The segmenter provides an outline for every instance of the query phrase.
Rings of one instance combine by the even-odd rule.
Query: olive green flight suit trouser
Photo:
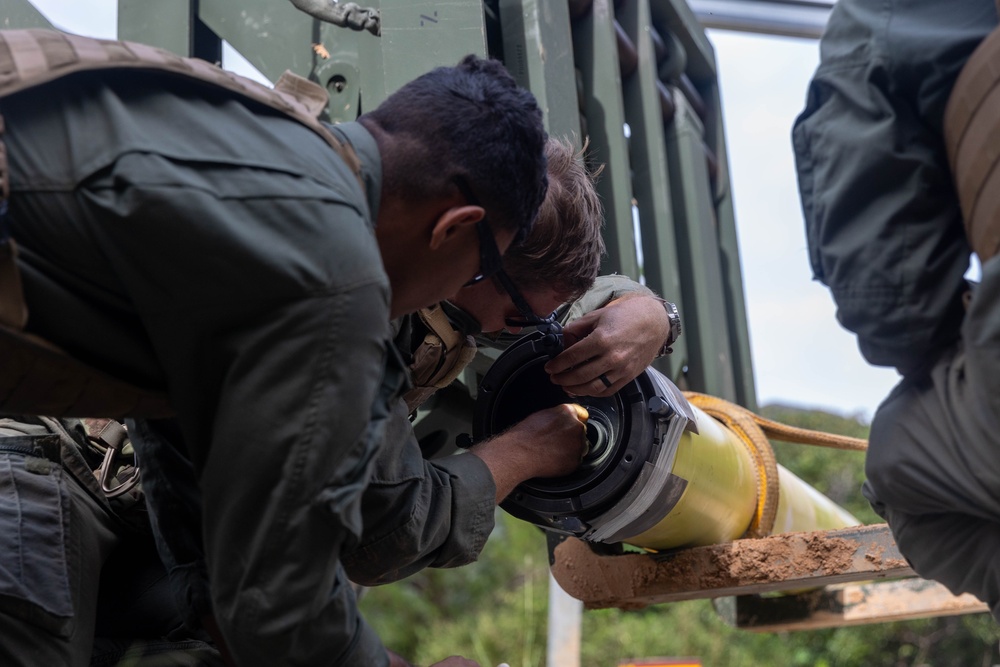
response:
[[[175,600],[148,529],[141,528],[145,515],[139,506],[126,510],[128,517],[120,516],[104,496],[82,452],[86,446],[80,422],[33,418],[0,420],[0,576],[0,664],[9,667],[112,665],[150,660],[163,667],[222,664],[215,649],[182,628]]]

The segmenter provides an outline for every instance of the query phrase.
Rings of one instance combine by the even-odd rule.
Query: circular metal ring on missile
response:
[[[539,410],[565,403],[579,403],[588,411],[586,426],[589,449],[577,470],[563,477],[530,479],[520,485],[501,505],[509,513],[524,520],[563,532],[580,535],[589,531],[589,521],[598,518],[632,488],[647,462],[655,458],[660,446],[656,420],[650,419],[647,401],[657,392],[652,380],[644,373],[610,397],[569,397],[562,388],[551,383],[543,367],[550,357],[538,346],[535,334],[524,337],[506,350],[492,366],[480,385],[473,420],[473,434],[475,442],[500,432]]]

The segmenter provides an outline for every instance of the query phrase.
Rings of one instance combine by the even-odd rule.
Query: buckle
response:
[[[116,498],[127,493],[136,487],[140,480],[140,472],[133,455],[132,472],[123,480],[117,480],[117,473],[120,467],[119,460],[123,455],[124,446],[128,442],[127,433],[124,427],[116,421],[110,420],[98,434],[89,436],[91,440],[100,447],[105,448],[103,461],[94,473],[105,496],[109,499]]]

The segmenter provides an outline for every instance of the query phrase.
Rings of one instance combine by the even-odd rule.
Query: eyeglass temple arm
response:
[[[496,277],[507,292],[515,306],[527,322],[534,326],[543,336],[536,345],[537,349],[543,350],[551,357],[555,357],[563,351],[564,345],[563,327],[556,319],[556,310],[547,317],[543,318],[536,314],[523,296],[503,269],[497,272]]]

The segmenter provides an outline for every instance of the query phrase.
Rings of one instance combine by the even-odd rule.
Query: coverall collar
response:
[[[356,121],[351,121],[328,126],[338,137],[351,145],[359,158],[361,165],[361,175],[365,185],[365,193],[373,224],[378,218],[382,179],[381,158],[375,138],[362,124]]]

